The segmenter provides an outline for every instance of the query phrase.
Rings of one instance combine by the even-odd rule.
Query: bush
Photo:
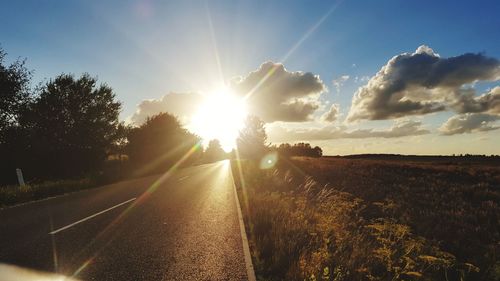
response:
[[[0,187],[0,207],[36,200],[65,193],[84,189],[95,186],[91,180],[87,179],[82,179],[80,180],[68,180],[50,181],[34,184],[29,184],[22,187],[12,185],[10,186],[4,186]]]

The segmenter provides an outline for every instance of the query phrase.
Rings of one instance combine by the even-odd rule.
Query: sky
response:
[[[178,115],[188,128],[196,130],[192,120],[196,119],[198,108],[204,104],[203,100],[212,93],[228,90],[246,101],[248,113],[257,115],[265,121],[269,139],[272,143],[305,141],[322,147],[327,155],[368,153],[435,154],[500,154],[500,83],[500,2],[495,1],[233,1],[72,1],[26,0],[4,2],[0,11],[0,45],[8,54],[8,59],[27,58],[27,67],[34,70],[33,83],[45,82],[63,72],[78,75],[87,72],[111,86],[124,106],[119,118],[133,124],[140,124],[149,115],[165,110]],[[223,108],[217,108],[216,112],[234,112]],[[217,120],[230,119],[219,116]]]

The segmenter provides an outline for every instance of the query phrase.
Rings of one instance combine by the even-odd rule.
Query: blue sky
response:
[[[26,56],[28,67],[35,70],[34,81],[39,82],[64,72],[78,74],[86,71],[112,86],[123,105],[122,120],[132,115],[142,100],[159,98],[170,92],[195,92],[212,90],[222,79],[226,82],[234,76],[244,76],[257,69],[264,61],[282,62],[287,70],[311,72],[319,76],[329,91],[320,97],[324,102],[338,103],[343,114],[347,114],[354,92],[367,81],[355,81],[355,77],[372,77],[391,57],[406,52],[412,53],[421,45],[425,44],[444,57],[456,56],[471,52],[483,52],[487,57],[500,58],[500,1],[255,1],[104,1],[59,1],[37,0],[33,1],[5,1],[0,12],[0,43],[11,59]],[[445,112],[437,116],[423,117],[430,126],[438,126],[454,113]],[[369,121],[355,126],[378,128],[390,125],[389,121]],[[337,93],[331,81],[343,75],[350,77]],[[499,84],[495,81],[476,85],[478,93]]]

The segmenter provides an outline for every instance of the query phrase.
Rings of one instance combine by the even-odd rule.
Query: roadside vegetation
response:
[[[83,179],[81,180],[70,180],[48,181],[40,183],[28,184],[24,186],[20,187],[16,185],[14,186],[4,186],[0,187],[0,207],[41,199],[57,195],[89,188],[96,185],[88,179]]]
[[[264,124],[256,118],[249,118],[245,129],[238,139],[238,150],[243,152],[231,163],[242,208],[258,280],[457,280],[500,280],[500,156],[425,157],[392,155],[368,155],[341,157],[319,157],[319,150],[306,144],[267,146]]]
[[[52,196],[130,178],[162,173],[170,169],[200,163],[219,160],[229,156],[221,149],[219,141],[212,141],[207,149],[208,153],[205,158],[200,138],[185,129],[177,117],[167,113],[162,113],[148,118],[145,123],[129,125],[119,121],[121,102],[117,100],[113,88],[87,73],[78,76],[63,73],[36,86],[32,80],[32,71],[27,68],[25,60],[18,59],[6,64],[6,54],[0,47],[0,207]],[[17,168],[22,170],[27,186],[19,187],[16,173]]]
[[[486,165],[478,161],[474,163],[461,162],[452,157],[440,163],[422,161],[414,162],[403,159],[390,161],[381,160],[337,158],[282,158],[273,169],[262,170],[256,162],[248,161],[233,162],[233,173],[238,180],[241,199],[250,236],[252,252],[257,272],[261,280],[500,280],[500,262],[498,256],[500,249],[500,168],[497,161]],[[241,166],[241,175],[237,165]]]

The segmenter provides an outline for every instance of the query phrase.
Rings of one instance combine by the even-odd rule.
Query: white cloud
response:
[[[288,129],[281,127],[271,127],[268,133],[270,142],[304,141],[340,139],[353,139],[376,138],[395,138],[428,134],[431,132],[423,127],[421,121],[403,120],[397,120],[392,127],[383,130],[363,129],[348,130],[348,128],[344,126],[328,126],[317,129]]]
[[[495,130],[500,128],[498,125],[495,125],[496,121],[500,120],[500,116],[496,115],[485,114],[479,113],[468,113],[464,114],[456,115],[450,118],[440,127],[439,131],[444,135],[450,135],[468,133],[484,131],[488,131]]]
[[[248,96],[247,105],[249,113],[256,115],[266,122],[284,121],[289,122],[301,122],[311,120],[313,114],[320,106],[319,96],[327,89],[319,77],[309,72],[291,72],[285,69],[282,63],[264,62],[259,69],[250,73],[245,78],[234,79],[231,82],[231,87],[239,96]]]
[[[337,104],[332,104],[329,110],[322,115],[321,118],[323,121],[332,122],[336,121],[338,118],[340,112],[339,105]]]
[[[459,113],[479,113],[484,112],[494,114],[500,114],[500,86],[498,86],[485,93],[475,98],[475,90],[471,88],[459,89],[455,94],[452,99],[452,108]]]
[[[456,57],[442,58],[427,46],[421,46],[413,53],[406,53],[395,56],[374,76],[369,80],[367,85],[359,88],[353,98],[351,108],[347,118],[348,121],[393,119],[411,115],[421,115],[444,110],[455,103],[462,95],[461,89],[465,85],[478,81],[495,81],[500,79],[500,62],[496,59],[480,54],[467,53]]]
[[[196,93],[169,93],[158,99],[143,100],[137,107],[136,112],[128,118],[131,123],[137,125],[141,124],[149,117],[163,112],[167,112],[176,115],[184,124],[188,123],[192,116],[203,101],[204,97],[200,94]]]
[[[370,77],[368,76],[355,76],[354,78],[354,82],[357,83],[367,83],[365,82],[369,81]]]
[[[343,75],[333,80],[332,83],[333,84],[335,88],[337,93],[339,93],[341,88],[348,79],[349,81],[350,76],[348,75]]]

